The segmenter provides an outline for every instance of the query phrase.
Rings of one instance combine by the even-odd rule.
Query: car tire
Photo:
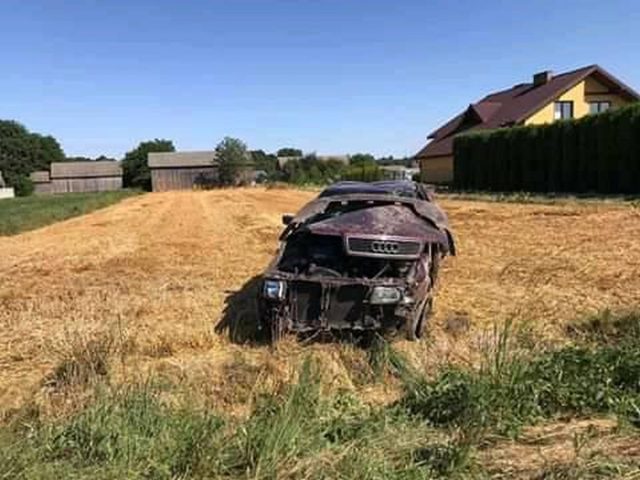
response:
[[[415,320],[408,325],[407,334],[407,339],[411,341],[417,341],[425,336],[429,317],[430,317],[433,305],[433,298],[429,296],[426,300]]]
[[[274,346],[281,340],[285,333],[285,327],[284,323],[281,319],[277,318],[272,318],[269,322],[269,343]]]

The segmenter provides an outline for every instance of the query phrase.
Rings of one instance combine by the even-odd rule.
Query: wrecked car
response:
[[[445,213],[435,202],[432,192],[423,184],[407,181],[339,182],[329,187],[294,215],[283,215],[283,223],[286,227],[281,235],[278,252],[264,274],[261,282],[258,303],[261,326],[275,343],[286,332],[316,332],[336,330],[368,330],[404,332],[408,339],[414,340],[422,336],[431,310],[440,261],[448,254],[455,255],[455,246]]]

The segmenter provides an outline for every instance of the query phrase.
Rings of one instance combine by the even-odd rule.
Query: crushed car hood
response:
[[[358,235],[364,236],[399,237],[418,239],[426,239],[430,241],[447,245],[447,239],[446,234],[420,218],[407,206],[394,204],[367,207],[345,213],[309,224],[307,228],[314,234],[351,236]]]
[[[297,214],[289,228],[283,234],[282,239],[289,233],[303,226],[317,233],[322,229],[327,233],[338,235],[360,233],[415,237],[426,237],[442,244],[449,254],[455,255],[455,246],[447,217],[443,210],[436,203],[410,198],[391,197],[388,195],[372,193],[357,193],[318,198],[308,204]],[[370,202],[371,206],[342,214],[335,217],[322,218],[334,203],[344,204],[363,201]]]

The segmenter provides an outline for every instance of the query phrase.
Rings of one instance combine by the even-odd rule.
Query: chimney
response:
[[[533,75],[533,83],[535,87],[543,85],[549,82],[553,77],[553,72],[549,70],[545,70],[545,71],[540,72]]]

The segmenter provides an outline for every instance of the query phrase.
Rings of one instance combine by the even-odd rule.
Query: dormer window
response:
[[[567,120],[573,118],[573,101],[557,101],[554,105],[554,120]]]

